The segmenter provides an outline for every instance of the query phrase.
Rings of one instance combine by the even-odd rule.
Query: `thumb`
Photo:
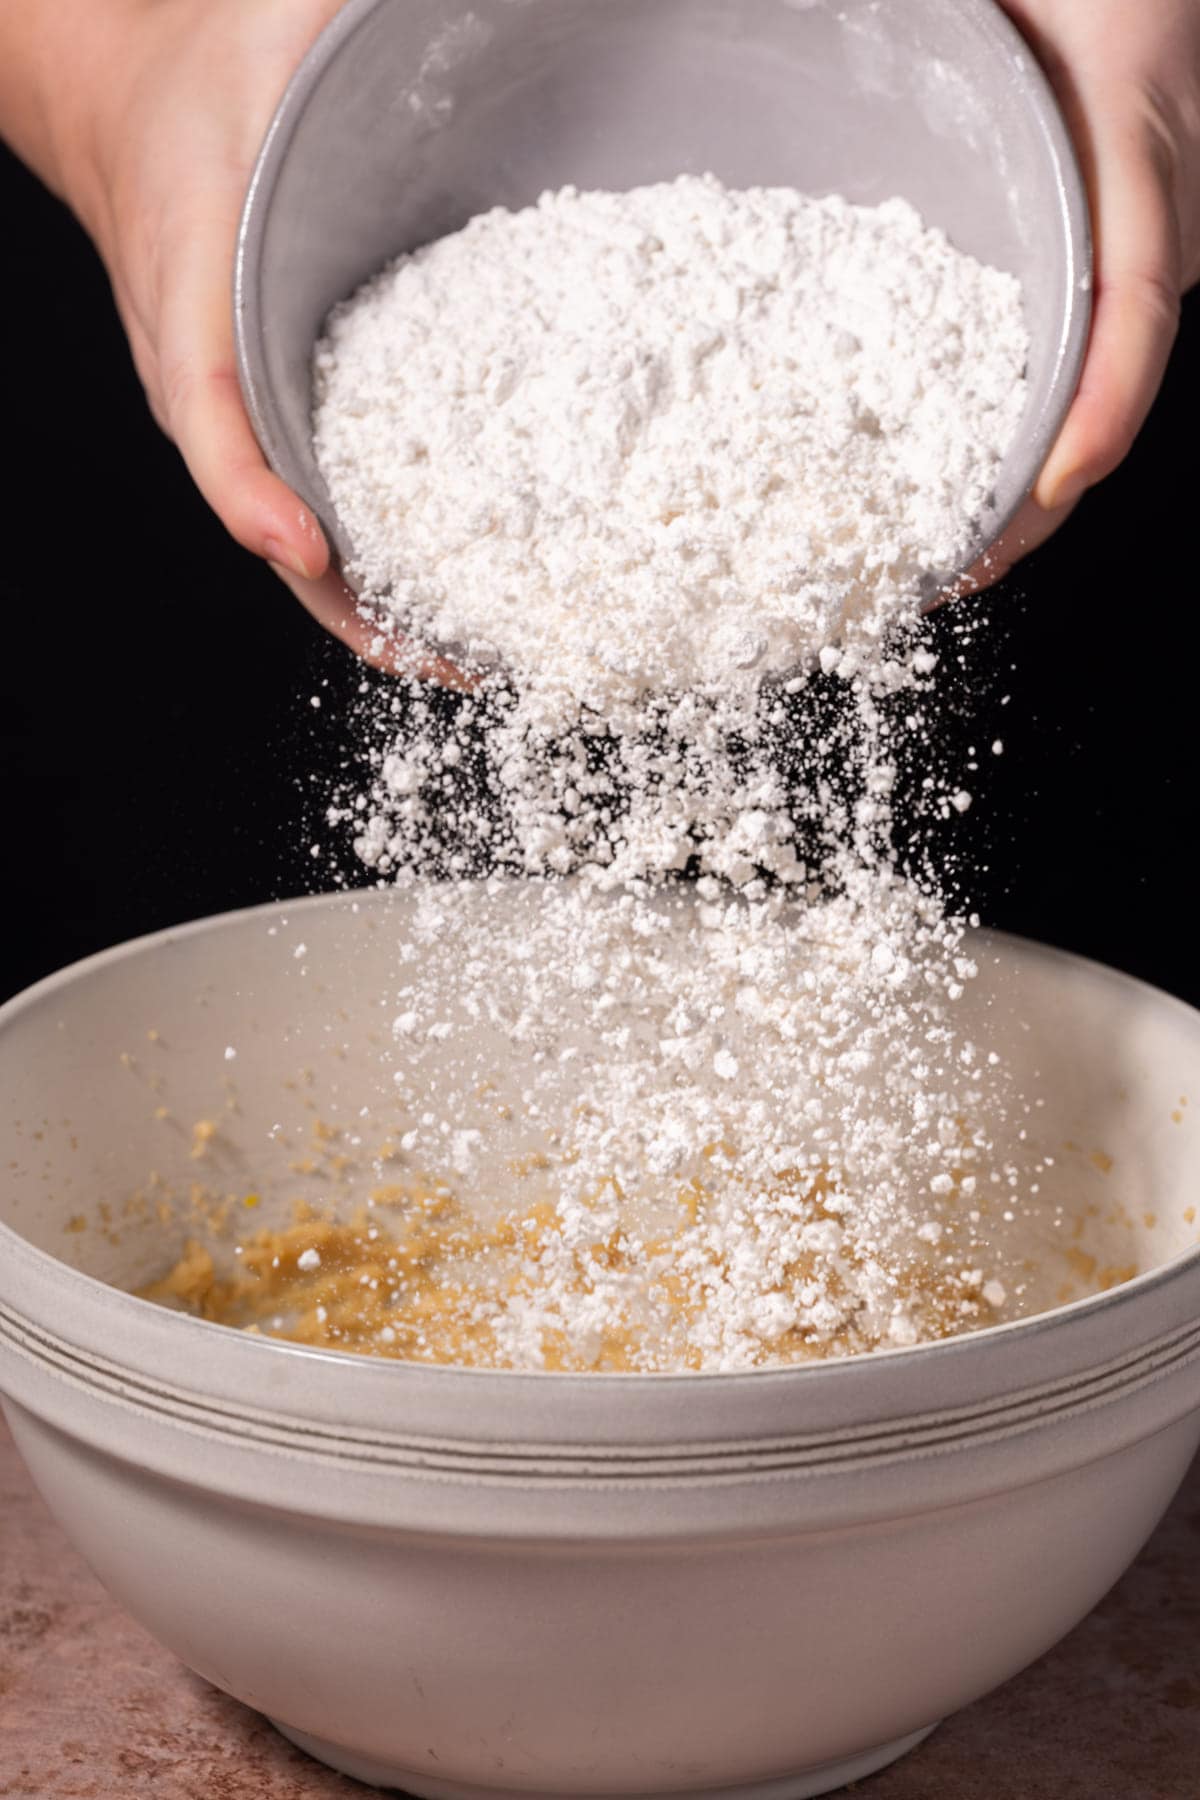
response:
[[[239,544],[303,579],[318,579],[329,567],[329,551],[317,520],[286,484],[269,469],[252,430],[241,395],[234,353],[231,290],[231,268],[236,219],[217,215],[197,229],[195,223],[164,266],[169,268],[169,285],[163,295],[159,321],[160,412],[199,489]]]

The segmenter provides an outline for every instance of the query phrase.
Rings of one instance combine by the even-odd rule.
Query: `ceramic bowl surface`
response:
[[[1142,1272],[1114,1290],[967,1337],[858,1359],[740,1375],[618,1376],[487,1373],[379,1362],[252,1337],[158,1308],[122,1292],[163,1271],[189,1231],[185,1208],[162,1224],[130,1195],[187,1191],[201,1167],[233,1193],[287,1194],[295,1139],[314,1112],[347,1126],[386,1076],[379,1050],[405,899],[382,894],[308,901],[212,920],[109,952],[41,984],[0,1012],[5,1173],[0,1204],[0,1383],[15,1437],[52,1509],[116,1597],[184,1661],[341,1769],[421,1795],[816,1794],[884,1764],[932,1726],[1039,1655],[1085,1614],[1123,1570],[1168,1504],[1200,1437],[1200,1257],[1197,1240],[1200,1015],[1141,984],[1056,951],[985,937],[967,1003],[1047,1103],[1027,1127],[1056,1158],[1046,1196],[1077,1204],[1079,1236],[1048,1230],[1029,1248],[1051,1298],[1093,1258],[1121,1257]],[[205,1165],[193,1159],[193,1120],[217,1121]]]

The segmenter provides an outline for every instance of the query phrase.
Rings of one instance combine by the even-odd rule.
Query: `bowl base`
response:
[[[669,1800],[811,1800],[878,1772],[918,1746],[936,1728],[934,1724],[874,1749],[766,1782],[699,1790],[658,1789],[658,1794]],[[271,1719],[274,1728],[301,1750],[341,1773],[374,1787],[398,1789],[421,1800],[549,1800],[545,1792],[456,1784],[360,1756],[342,1746],[325,1741]],[[649,1795],[592,1796],[590,1800],[652,1800]]]

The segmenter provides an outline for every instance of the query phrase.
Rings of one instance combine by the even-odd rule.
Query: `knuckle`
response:
[[[210,427],[218,421],[224,426],[227,420],[226,406],[230,398],[240,392],[234,372],[221,366],[210,367],[184,355],[164,361],[162,372],[162,407],[174,436],[190,435],[201,422],[203,413],[208,412]]]

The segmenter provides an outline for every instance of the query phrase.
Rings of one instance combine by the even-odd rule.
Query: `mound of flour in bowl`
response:
[[[315,357],[314,450],[354,552],[353,576],[418,638],[515,669],[552,670],[577,696],[722,686],[736,670],[787,671],[848,634],[874,636],[936,578],[958,572],[1023,408],[1027,341],[1018,282],[956,250],[900,199],[870,209],[781,189],[728,190],[713,177],[688,177],[623,193],[552,192],[524,212],[493,211],[392,265],[333,313]]]

